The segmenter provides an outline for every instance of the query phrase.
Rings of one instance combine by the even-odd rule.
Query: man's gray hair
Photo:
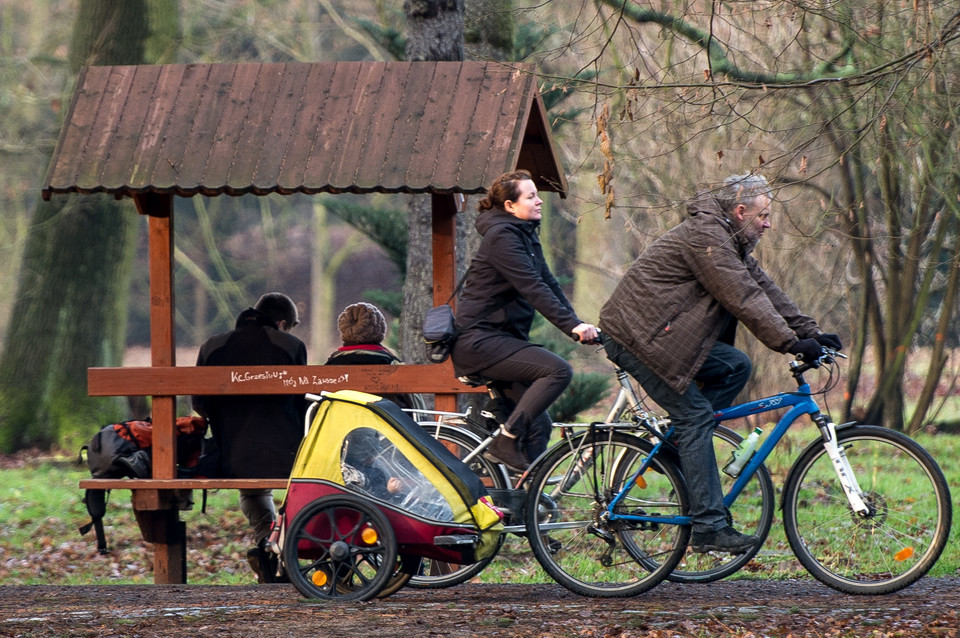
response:
[[[772,191],[765,176],[748,173],[743,175],[734,175],[725,179],[717,194],[717,198],[723,211],[728,212],[741,203],[749,202],[762,195],[771,196]]]

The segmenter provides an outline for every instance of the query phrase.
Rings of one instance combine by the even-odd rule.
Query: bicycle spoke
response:
[[[309,598],[323,598],[347,600],[367,600],[379,594],[388,583],[397,564],[396,539],[387,518],[375,507],[352,495],[320,497],[307,505],[292,519],[284,545],[284,563],[291,581],[301,594]]]
[[[423,559],[418,573],[411,577],[407,585],[414,588],[441,588],[453,586],[467,581],[478,575],[495,557],[499,549],[490,556],[475,563],[463,565],[431,559]],[[474,451],[478,445],[476,437],[453,426],[434,423],[420,423],[426,430],[455,456],[460,459],[464,459]],[[468,466],[482,481],[487,489],[504,490],[510,486],[497,464],[487,459],[481,454],[477,454],[468,460]],[[505,537],[501,535],[499,542],[502,546]]]
[[[792,475],[785,489],[784,523],[791,546],[805,567],[826,584],[848,593],[886,593],[903,588],[924,575],[939,557],[948,536],[951,517],[949,490],[938,467],[924,450],[909,438],[889,430],[868,426],[858,426],[838,432],[838,437],[859,483],[869,512],[862,514],[853,511],[841,487],[832,463],[822,447],[811,448],[797,461],[799,470]]]
[[[751,478],[730,509],[733,522],[740,531],[766,538],[773,520],[776,503],[776,495],[769,472],[765,466],[761,466]],[[723,552],[696,553],[688,549],[680,563],[668,578],[671,582],[688,583],[695,582],[704,583],[718,580],[737,572],[750,561],[760,548],[759,544],[755,549],[743,554],[736,555]],[[720,425],[714,432],[713,440],[718,467],[722,467],[729,459],[732,451],[737,447],[742,439],[737,433]],[[721,485],[724,493],[728,492],[736,480],[720,472]]]
[[[618,476],[632,476],[650,449],[650,444],[636,437],[614,432],[599,432],[592,436],[584,436],[554,450],[540,465],[529,486],[526,525],[531,546],[540,564],[559,583],[580,594],[606,597],[634,595],[654,586],[667,575],[680,556],[688,538],[688,529],[674,525],[654,524],[611,519],[606,507],[625,484],[614,480]],[[649,472],[630,489],[614,511],[618,514],[675,515],[682,512],[682,480],[672,467],[667,470]],[[637,556],[650,557],[655,567],[638,563]]]

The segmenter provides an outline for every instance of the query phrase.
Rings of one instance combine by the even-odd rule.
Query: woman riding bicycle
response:
[[[552,422],[546,410],[568,385],[572,377],[572,368],[562,357],[528,341],[535,310],[564,332],[586,343],[597,339],[596,327],[580,320],[552,274],[544,257],[539,237],[542,202],[529,172],[522,170],[504,174],[497,178],[479,203],[476,227],[483,240],[469,268],[457,306],[457,328],[462,331],[450,353],[457,376],[476,375],[495,381],[503,393],[515,406],[487,451],[491,456],[512,469],[522,471],[546,449]]]

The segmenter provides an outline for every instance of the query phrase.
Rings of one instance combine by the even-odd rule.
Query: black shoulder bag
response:
[[[462,330],[470,327],[479,320],[479,318],[459,331],[455,326],[455,317],[450,302],[458,294],[464,283],[470,269],[468,268],[452,293],[446,304],[435,306],[426,312],[422,327],[422,335],[428,360],[433,363],[441,363],[447,360],[454,344]],[[481,319],[487,312],[483,312],[480,316]]]

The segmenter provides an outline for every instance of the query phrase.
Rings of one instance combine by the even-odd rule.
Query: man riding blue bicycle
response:
[[[748,381],[752,366],[748,357],[732,345],[737,324],[742,323],[768,348],[812,360],[820,356],[823,345],[838,350],[843,347],[837,334],[822,332],[814,319],[801,313],[794,302],[763,271],[751,253],[770,224],[771,190],[765,177],[750,174],[729,176],[718,189],[699,192],[687,205],[688,218],[643,250],[601,310],[599,323],[607,357],[632,375],[652,400],[667,412],[675,429],[675,441],[689,492],[693,534],[690,545],[693,551],[743,553],[754,547],[760,539],[735,531],[725,508],[712,439],[715,411],[730,406]]]

